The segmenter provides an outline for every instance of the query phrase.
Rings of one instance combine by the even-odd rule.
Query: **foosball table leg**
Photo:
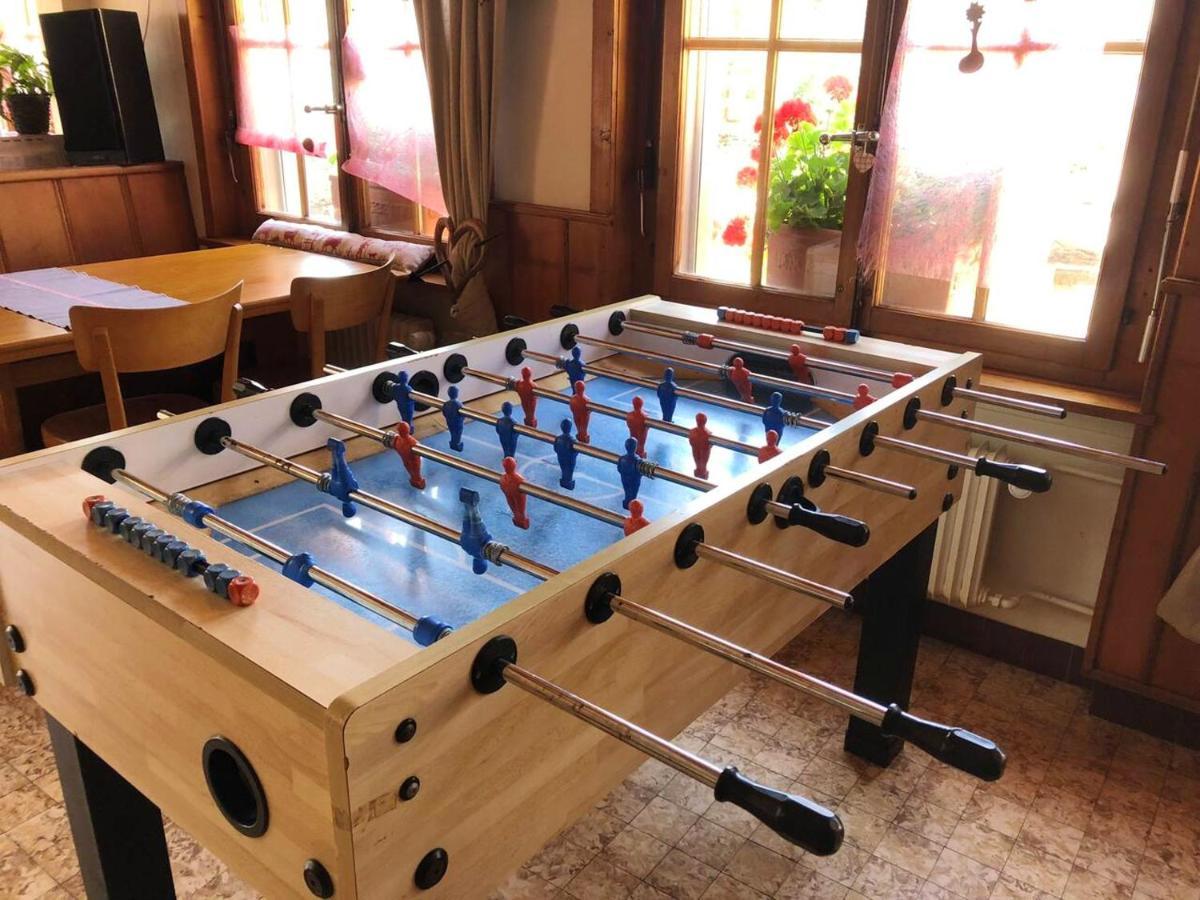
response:
[[[936,521],[902,548],[867,579],[864,598],[855,606],[863,617],[854,691],[884,705],[895,703],[907,710],[909,706],[937,528]],[[876,765],[887,766],[899,753],[905,743],[901,738],[885,735],[879,726],[851,716],[845,733],[844,749]]]
[[[85,744],[54,719],[47,715],[47,724],[63,790],[65,804],[88,898],[115,898],[137,897],[149,900],[173,900],[175,893],[161,811]]]

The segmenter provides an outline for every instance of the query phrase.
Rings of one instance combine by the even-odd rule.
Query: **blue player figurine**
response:
[[[464,487],[460,489],[459,499],[464,505],[464,518],[459,542],[462,549],[472,557],[472,569],[475,574],[482,575],[487,571],[488,562],[484,553],[485,547],[493,540],[479,513],[479,493]]]
[[[412,399],[407,372],[399,372],[392,386],[393,397],[402,420],[412,428],[415,409],[415,404]]]
[[[631,437],[626,439],[625,445],[626,453],[619,457],[617,467],[624,491],[623,508],[629,510],[631,501],[637,498],[639,492],[642,475],[637,454],[637,440]]]
[[[775,431],[778,438],[782,438],[786,422],[786,412],[782,407],[783,395],[779,392],[772,392],[768,404],[764,409],[762,416],[762,422],[766,432]]]
[[[515,422],[512,415],[514,406],[506,400],[501,407],[501,414],[498,418],[495,427],[505,457],[516,457],[516,451],[518,436]]]
[[[561,474],[559,482],[560,486],[572,491],[575,487],[573,475],[579,452],[575,447],[575,441],[571,433],[572,429],[571,419],[564,418],[561,422],[561,434],[555,437],[553,446],[560,466]]]
[[[660,405],[661,415],[664,421],[672,423],[677,401],[675,374],[672,367],[666,367],[664,371],[662,380],[656,389]]]
[[[450,386],[447,391],[449,399],[442,404],[442,412],[450,436],[449,445],[451,449],[459,452],[463,451],[462,435],[464,424],[464,417],[462,413],[463,404],[459,400],[459,390],[457,386]]]
[[[321,489],[342,502],[342,512],[347,519],[356,515],[356,506],[349,494],[358,490],[359,485],[346,460],[346,445],[342,441],[335,438],[329,438],[326,444],[331,454],[331,467],[318,484]]]
[[[563,365],[563,370],[567,372],[571,385],[578,381],[584,381],[586,375],[583,363],[581,359],[581,348],[577,346],[571,348],[569,357],[564,360]]]

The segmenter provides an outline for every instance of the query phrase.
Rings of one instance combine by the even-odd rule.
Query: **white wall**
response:
[[[590,151],[592,47],[592,0],[511,0],[506,4],[496,83],[495,168],[494,196],[498,199],[585,210],[590,207]]]

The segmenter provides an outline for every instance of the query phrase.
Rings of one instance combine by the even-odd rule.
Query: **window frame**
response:
[[[987,352],[992,362],[1002,361],[1004,370],[1020,374],[1041,375],[1048,364],[1083,381],[1113,367],[1125,314],[1139,236],[1144,224],[1170,85],[1183,24],[1183,4],[1156,0],[1144,47],[1143,63],[1135,96],[1124,160],[1113,204],[1113,212],[1099,270],[1088,333],[1083,339],[1043,334],[1014,327],[883,306],[884,280],[873,276],[860,285],[861,306],[857,324],[872,336]]]
[[[853,316],[856,286],[856,251],[870,176],[850,167],[834,297],[807,295],[763,284],[763,261],[765,249],[765,215],[755,215],[751,260],[751,285],[736,285],[682,272],[677,269],[683,250],[682,237],[688,225],[679,208],[685,190],[684,133],[687,111],[687,54],[689,50],[740,50],[765,52],[767,77],[763,97],[763,121],[770,121],[774,108],[779,53],[801,51],[819,52],[832,46],[845,48],[847,41],[778,38],[784,0],[771,0],[769,32],[767,38],[684,38],[691,0],[667,0],[664,21],[660,134],[660,176],[657,209],[654,283],[657,292],[674,300],[709,306],[732,305],[829,324],[849,324]],[[877,129],[884,80],[880,75],[894,45],[894,7],[903,0],[867,0],[859,73],[856,122],[859,129]],[[769,178],[759,178],[756,210],[764,210]],[[760,140],[760,158],[769,159],[771,129],[763,128]]]

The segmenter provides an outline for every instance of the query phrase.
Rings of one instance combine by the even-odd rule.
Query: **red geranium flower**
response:
[[[757,167],[753,166],[746,166],[739,170],[736,177],[738,186],[752,186],[756,183],[758,175]]]
[[[831,77],[825,81],[824,88],[831,97],[839,102],[847,99],[853,91],[853,87],[850,81],[844,76],[837,75]]]
[[[810,105],[799,98],[792,98],[782,103],[776,112],[774,123],[777,132],[785,126],[792,130],[802,122],[816,123],[816,118]]]
[[[750,157],[753,161],[758,162],[760,158],[760,147],[756,144],[751,148],[750,153]]]
[[[725,244],[731,246],[744,246],[747,239],[747,228],[746,230],[747,217],[743,216],[732,218],[722,232],[722,239]]]

